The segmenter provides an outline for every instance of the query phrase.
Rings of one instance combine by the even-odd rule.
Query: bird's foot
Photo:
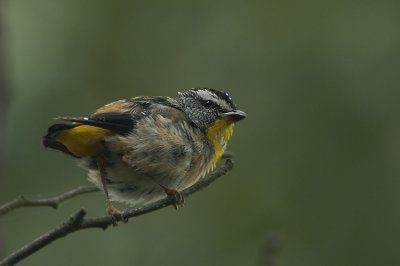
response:
[[[184,206],[185,200],[183,196],[180,192],[175,189],[168,188],[164,187],[164,189],[167,195],[173,197],[174,197],[175,201],[174,207],[176,208],[174,209],[178,209],[178,207],[179,207],[183,208]]]
[[[106,205],[106,212],[110,215],[111,215],[115,218],[116,222],[115,221],[114,226],[117,225],[117,222],[122,221],[123,223],[127,223],[128,222],[128,218],[124,217],[123,212],[114,207],[111,202],[107,202]]]

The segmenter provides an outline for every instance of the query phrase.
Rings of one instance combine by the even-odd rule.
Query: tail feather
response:
[[[61,131],[70,129],[77,126],[78,125],[64,124],[54,124],[48,128],[47,134],[43,137],[42,142],[45,148],[56,150],[60,151],[64,153],[72,156],[76,158],[80,158],[79,157],[75,155],[64,146],[61,142],[57,141],[55,137],[57,133],[61,132]]]
[[[103,142],[105,137],[112,135],[113,131],[100,127],[75,122],[72,124],[53,124],[48,130],[47,134],[43,138],[43,145],[47,148],[60,151],[74,157],[79,158],[96,155],[104,148]]]
[[[64,130],[73,128],[77,126],[77,124],[53,124],[53,125],[49,127],[47,131],[47,135],[44,137],[51,137],[55,135],[57,133]]]

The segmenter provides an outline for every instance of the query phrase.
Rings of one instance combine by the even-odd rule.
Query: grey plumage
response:
[[[98,157],[102,158],[107,176],[105,180],[109,195],[111,200],[122,201],[134,205],[141,205],[152,202],[165,197],[165,188],[180,191],[192,185],[214,167],[215,162],[211,163],[215,152],[213,145],[207,137],[207,128],[218,118],[222,115],[236,110],[236,106],[227,94],[213,89],[193,89],[183,93],[179,93],[176,98],[157,96],[144,96],[114,102],[102,107],[89,117],[77,118],[62,118],[75,123],[72,128],[83,124],[103,128],[115,132],[104,137],[101,150],[97,153],[89,156],[78,156],[79,165],[89,171],[89,180],[103,190],[102,178],[98,167]],[[58,124],[48,129],[48,133],[44,138],[45,146],[73,155],[64,145],[56,140],[58,129],[69,128]],[[219,144],[225,150],[227,140]],[[219,142],[223,139],[220,131]]]

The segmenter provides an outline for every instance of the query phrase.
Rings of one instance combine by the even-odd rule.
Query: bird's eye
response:
[[[213,106],[214,103],[210,100],[208,100],[204,102],[204,106],[206,107],[210,107]]]

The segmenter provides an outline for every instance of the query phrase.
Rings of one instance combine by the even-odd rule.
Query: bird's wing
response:
[[[140,97],[136,97],[129,100],[121,100],[110,103],[96,110],[96,112],[87,117],[59,117],[58,119],[72,122],[75,124],[79,124],[88,125],[110,130],[118,134],[128,134],[135,126],[137,121],[144,117],[159,114],[170,115],[171,106],[175,111],[179,110],[180,111],[172,113],[181,113],[179,106],[173,98],[161,96],[142,96]]]

